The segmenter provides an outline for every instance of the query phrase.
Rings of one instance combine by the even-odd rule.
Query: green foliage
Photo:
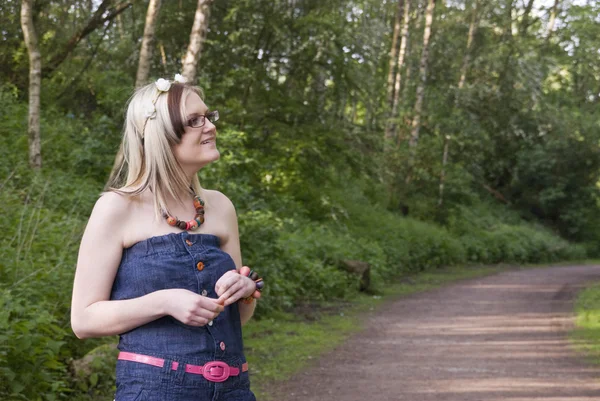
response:
[[[576,321],[576,329],[572,334],[572,339],[577,347],[588,355],[592,357],[592,361],[596,364],[600,362],[600,286],[597,282],[579,293],[575,305],[575,309],[577,314]]]
[[[203,185],[225,192],[237,207],[244,262],[263,273],[268,283],[256,317],[267,319],[300,305],[356,297],[357,278],[338,269],[341,259],[360,260],[370,263],[374,290],[383,293],[392,279],[416,272],[438,270],[448,265],[495,263],[541,263],[600,255],[599,200],[600,157],[598,40],[600,6],[591,2],[563,9],[551,37],[544,36],[545,17],[533,18],[527,26],[519,4],[508,14],[504,2],[483,3],[464,88],[457,90],[469,29],[471,2],[437,2],[420,136],[416,151],[407,147],[415,98],[423,27],[415,10],[410,27],[410,51],[403,74],[398,140],[387,150],[381,137],[387,122],[386,81],[394,2],[374,0],[280,1],[222,1],[211,4],[210,28],[203,48],[198,81],[206,92],[206,104],[221,111],[218,138],[222,160],[200,172]],[[0,2],[3,19],[0,65],[0,231],[0,399],[67,400],[109,399],[113,384],[110,346],[103,341],[79,341],[70,333],[68,308],[79,240],[89,212],[105,182],[119,144],[125,102],[132,92],[147,2],[136,2],[116,19],[91,32],[42,83],[42,172],[35,173],[27,167],[27,52],[21,37],[18,1]],[[162,2],[150,77],[169,76],[180,70],[197,1]],[[34,21],[38,31],[44,69],[77,29],[85,25],[94,11],[88,1],[36,1]],[[90,370],[67,369],[88,354]],[[446,136],[450,136],[448,165],[441,163]],[[444,198],[440,206],[439,186],[442,169],[445,173]]]
[[[18,294],[7,289],[2,289],[0,293],[0,349],[0,395],[3,399],[10,400],[25,399],[54,401],[69,393],[69,379],[66,366],[66,355],[62,350],[69,336],[65,326],[60,322],[55,310],[42,308],[48,303],[35,305],[30,304],[26,299]]]

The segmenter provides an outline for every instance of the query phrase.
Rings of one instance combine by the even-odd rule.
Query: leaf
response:
[[[91,387],[95,387],[97,385],[98,381],[98,374],[96,373],[92,373],[89,380],[90,382]]]

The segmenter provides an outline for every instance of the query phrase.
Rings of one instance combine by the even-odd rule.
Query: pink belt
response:
[[[222,382],[226,380],[231,376],[238,376],[240,373],[240,369],[235,367],[230,366],[224,362],[220,361],[207,362],[205,365],[197,365],[185,364],[185,372],[195,374],[202,375],[208,380],[214,382]],[[165,361],[164,359],[149,356],[145,355],[121,351],[118,356],[119,360],[131,361],[150,365],[163,368]],[[241,372],[245,372],[248,371],[248,362],[242,364]],[[177,370],[179,363],[173,361],[171,367],[172,370]]]

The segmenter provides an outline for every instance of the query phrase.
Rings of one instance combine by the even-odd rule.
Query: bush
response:
[[[372,284],[376,289],[403,275],[462,263],[533,263],[585,258],[586,248],[568,243],[546,229],[523,222],[517,214],[504,207],[483,202],[451,207],[444,216],[445,226],[400,215],[384,208],[386,188],[367,177],[359,178],[329,169],[325,178],[314,172],[307,178],[284,161],[260,161],[255,151],[245,147],[248,134],[226,126],[220,132],[224,161],[202,171],[202,180],[206,187],[220,189],[236,203],[244,262],[261,273],[268,282],[256,316],[260,318],[301,304],[350,297],[357,291],[358,278],[339,269],[340,261],[346,259],[360,260],[371,264]],[[26,106],[18,102],[15,91],[6,87],[0,90],[0,201],[1,258],[0,275],[0,399],[54,400],[59,399],[88,400],[109,398],[113,388],[111,346],[104,343],[115,339],[79,341],[70,331],[69,314],[72,281],[80,237],[91,209],[103,185],[114,154],[120,129],[107,100],[102,108],[87,118],[66,115],[47,106],[42,117],[44,128],[44,170],[35,174],[27,166]],[[67,368],[87,356],[94,373],[76,373]],[[416,213],[423,218],[433,206],[431,200]],[[588,249],[598,253],[597,245],[588,245]]]

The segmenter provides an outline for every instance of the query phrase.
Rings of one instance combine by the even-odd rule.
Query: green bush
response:
[[[526,223],[515,213],[504,207],[481,202],[463,206],[452,205],[444,217],[445,225],[402,216],[385,208],[385,187],[366,177],[355,177],[348,173],[325,170],[327,177],[304,176],[291,164],[264,159],[246,147],[248,134],[225,125],[220,131],[220,140],[223,145],[222,161],[202,171],[201,180],[206,187],[219,189],[232,199],[237,209],[244,263],[259,271],[268,282],[255,317],[260,318],[304,304],[351,297],[358,289],[358,278],[339,268],[341,260],[360,260],[370,264],[372,285],[376,290],[402,275],[464,263],[536,263],[585,258],[586,247],[571,244],[544,228]],[[4,88],[0,93],[0,203],[0,229],[3,234],[0,243],[0,399],[83,400],[107,399],[113,394],[114,339],[78,341],[70,330],[69,306],[78,245],[89,213],[102,188],[115,151],[120,127],[108,102],[87,119],[62,113],[49,106],[44,111],[44,170],[34,173],[27,167],[27,141],[25,133],[26,109],[11,89]],[[80,361],[88,361],[92,371],[72,368]],[[416,215],[424,218],[435,202],[430,202]]]
[[[68,355],[63,352],[63,348],[69,336],[69,332],[50,305],[42,302],[36,305],[29,303],[23,298],[6,289],[2,289],[0,295],[0,398],[7,400],[27,399],[32,400],[46,400],[50,401],[63,398],[70,392],[66,358]]]

